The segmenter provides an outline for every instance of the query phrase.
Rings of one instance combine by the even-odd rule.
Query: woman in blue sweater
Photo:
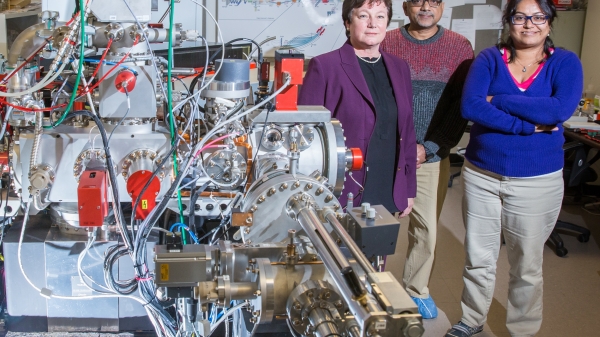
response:
[[[463,313],[461,321],[450,329],[445,337],[468,337],[482,331],[493,298],[497,260],[503,233],[510,265],[510,274],[506,324],[511,336],[533,336],[540,330],[542,319],[542,261],[544,244],[552,231],[560,210],[563,196],[562,168],[564,163],[562,146],[564,142],[562,123],[572,115],[580,99],[583,87],[582,65],[574,53],[554,47],[549,37],[551,25],[556,16],[556,10],[552,0],[509,0],[503,14],[503,22],[509,29],[509,37],[498,46],[486,49],[477,56],[470,70],[464,88],[462,102],[462,117],[473,122],[463,170],[464,187],[463,214],[466,230],[465,246],[466,264],[463,273],[464,287],[461,303]]]

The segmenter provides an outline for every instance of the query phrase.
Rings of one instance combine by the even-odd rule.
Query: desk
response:
[[[564,134],[565,138],[578,142],[585,145],[586,146],[591,148],[595,148],[600,150],[600,142],[592,140],[586,137],[586,136],[579,132],[575,132],[564,129]]]

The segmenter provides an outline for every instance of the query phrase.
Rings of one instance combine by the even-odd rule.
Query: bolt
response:
[[[252,217],[248,217],[246,220],[246,223],[250,224],[250,222],[251,224],[253,220]]]
[[[339,300],[335,302],[334,303],[335,307],[339,309],[342,308],[343,304],[344,303],[340,300]]]
[[[280,188],[283,190],[287,189],[288,188],[288,184],[287,183],[283,183]]]
[[[308,183],[306,186],[307,191],[308,190],[312,189],[313,185],[312,183]]]
[[[325,202],[330,202],[333,198],[333,196],[331,195],[327,195],[326,199],[325,197]]]
[[[296,188],[300,186],[300,182],[299,181],[295,181],[293,185],[294,188]]]
[[[324,190],[323,187],[319,187],[316,191],[316,194],[319,195],[322,193],[323,193]]]
[[[251,233],[250,232],[250,227],[249,229],[248,227],[244,229],[244,233],[247,234]]]
[[[275,188],[271,188],[270,190],[269,188],[269,194],[272,195],[276,193],[276,189]]]
[[[332,294],[328,291],[326,291],[322,294],[322,298],[325,299],[329,299],[331,295]]]
[[[253,205],[250,209],[251,212],[255,212],[257,209],[258,208],[257,205]]]
[[[314,295],[312,291],[307,292],[307,297],[312,298],[314,297]]]
[[[296,302],[298,301],[294,302],[293,307],[295,310],[300,310],[302,309],[302,305],[298,302]]]
[[[265,198],[262,194],[260,197],[259,195],[258,202],[261,203],[265,201]]]
[[[296,317],[293,321],[293,325],[296,326],[301,325],[301,321],[297,318]]]
[[[260,290],[256,290],[254,293],[255,296],[260,296],[261,295],[261,291]]]

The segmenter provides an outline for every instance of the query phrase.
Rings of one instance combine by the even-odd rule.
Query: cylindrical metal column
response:
[[[370,315],[360,303],[353,299],[352,292],[341,273],[340,268],[340,264],[350,267],[349,264],[337,246],[326,232],[314,210],[307,207],[303,207],[300,202],[294,202],[292,206],[294,211],[297,215],[296,219],[302,227],[316,249],[330,275],[345,301],[359,326],[364,330],[364,324]],[[324,237],[328,237],[332,243],[329,250],[324,241]],[[335,256],[342,259],[346,263],[335,261],[332,251],[339,253]]]
[[[312,325],[315,329],[315,333],[316,337],[328,337],[341,336],[339,332],[338,328],[331,314],[328,310],[320,308],[314,308],[309,314],[309,320]]]

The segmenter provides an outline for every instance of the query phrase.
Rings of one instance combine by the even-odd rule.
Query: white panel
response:
[[[59,16],[61,21],[66,21],[70,20],[75,9],[75,2],[72,0],[42,0],[42,10],[59,11]]]

